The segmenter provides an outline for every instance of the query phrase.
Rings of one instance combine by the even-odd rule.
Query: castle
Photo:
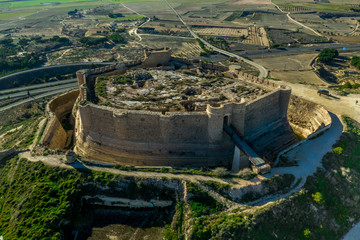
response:
[[[260,156],[269,161],[273,160],[276,154],[297,141],[287,119],[287,111],[291,92],[290,88],[278,85],[267,80],[258,78],[225,66],[221,66],[196,60],[192,61],[171,56],[171,50],[167,50],[146,52],[144,59],[138,61],[126,62],[95,69],[77,71],[79,89],[62,95],[52,100],[48,105],[47,111],[51,119],[49,123],[43,138],[43,143],[51,148],[63,148],[74,141],[75,145],[74,151],[78,154],[95,161],[136,166],[214,167],[219,166],[231,167],[234,158],[235,146],[230,136],[223,131],[224,124],[231,126]],[[198,99],[193,101],[201,103],[192,110],[184,110],[176,101],[183,103],[185,101],[164,99],[165,103],[173,104],[178,110],[170,108],[155,110],[150,106],[144,110],[138,107],[119,107],[109,103],[100,97],[95,88],[100,78],[114,79],[118,76],[123,76],[139,69],[162,74],[177,74],[184,79],[183,74],[202,71],[216,74],[221,72],[220,79],[231,87],[223,88],[208,87],[208,96],[204,96],[206,89],[199,88]],[[218,96],[214,92],[221,94],[222,90],[236,97],[220,101],[214,102],[213,98]],[[240,151],[240,168],[249,166],[249,161],[244,153]],[[121,91],[125,97],[129,92],[140,91],[132,86],[122,85]],[[238,89],[246,87],[251,90],[241,94],[241,99],[234,91],[236,84],[243,84]],[[64,130],[64,121],[73,125],[73,130]],[[192,77],[196,81],[206,81],[206,78]],[[258,95],[250,94],[257,91]],[[193,100],[193,95],[188,97]],[[180,99],[177,95],[174,99]]]

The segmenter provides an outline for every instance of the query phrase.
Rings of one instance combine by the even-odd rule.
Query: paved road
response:
[[[197,39],[201,40],[205,45],[214,51],[218,52],[222,54],[230,57],[234,57],[243,61],[255,67],[259,70],[259,77],[264,78],[268,76],[268,71],[261,65],[251,61],[233,53],[228,52],[224,50],[217,48],[206,41],[193,32],[190,27],[186,24],[182,18],[177,12],[170,4],[167,0],[164,0],[166,3],[172,10],[183,24],[194,38]]]
[[[1,83],[4,81],[8,80],[9,76],[10,78],[15,77],[21,77],[21,75],[30,73],[40,71],[51,69],[56,69],[58,70],[62,68],[66,69],[67,68],[71,67],[84,66],[84,68],[89,68],[90,65],[100,66],[104,66],[112,64],[114,64],[114,62],[84,62],[82,63],[75,63],[63,64],[47,66],[21,71],[14,73],[10,74],[0,77],[0,90],[2,90],[4,89]]]
[[[17,92],[30,90],[35,89],[43,88],[46,87],[60,85],[68,83],[76,82],[77,80],[76,78],[74,79],[63,80],[51,82],[40,84],[36,84],[24,87],[15,88],[3,90],[0,91],[0,95]]]
[[[241,52],[235,52],[235,54],[243,55],[249,57],[260,57],[264,56],[281,55],[290,55],[306,53],[310,53],[319,52],[323,49],[328,48],[334,48],[341,52],[344,51],[343,48],[346,48],[346,51],[360,51],[360,44],[345,44],[333,43],[331,44],[323,44],[315,46],[308,46],[283,48],[273,49],[269,49],[253,50]]]
[[[28,102],[38,99],[40,99],[46,97],[55,95],[61,93],[66,92],[73,89],[77,88],[77,86],[73,87],[65,88],[49,92],[44,93],[36,96],[27,98],[25,99],[11,104],[0,108],[0,112],[22,104]]]
[[[79,87],[78,86],[78,84],[75,78],[75,82],[73,79],[72,82],[54,86],[46,87],[30,90],[25,90],[22,91],[5,94],[0,96],[0,100],[11,98],[14,98],[28,96],[28,91],[29,91],[30,95],[33,96],[43,93],[50,92],[58,90],[73,88]],[[12,90],[17,90],[15,89],[14,89]]]

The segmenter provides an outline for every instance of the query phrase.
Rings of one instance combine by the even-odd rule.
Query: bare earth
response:
[[[319,96],[317,93],[318,88],[310,85],[296,84],[285,82],[277,82],[292,87],[292,94],[297,96],[324,106],[327,110],[334,113],[338,115],[345,115],[350,117],[359,122],[360,118],[360,94],[350,94],[347,96],[338,96],[333,93],[336,91],[330,91],[331,97],[325,96]],[[359,102],[357,105],[355,100],[358,100]]]

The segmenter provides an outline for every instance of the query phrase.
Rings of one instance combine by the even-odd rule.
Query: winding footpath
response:
[[[150,21],[150,18],[142,14],[141,14],[134,10],[128,7],[124,4],[122,3],[121,5],[125,8],[134,13],[140,16],[143,16],[147,18],[147,20],[139,25],[140,26],[137,26],[130,30],[129,33],[130,36],[134,35],[138,37],[140,42],[141,40],[142,42],[142,38],[137,32],[137,30],[143,26]]]
[[[194,32],[191,29],[185,22],[182,18],[178,13],[171,5],[167,0],[164,0],[165,2],[169,7],[175,14],[190,33],[195,39],[199,39],[205,45],[212,50],[222,54],[229,57],[233,57],[238,59],[258,69],[259,71],[259,78],[266,78],[268,75],[268,70],[261,65],[252,61],[251,61],[233,53],[228,52],[224,50],[218,48],[212,45],[200,37]]]

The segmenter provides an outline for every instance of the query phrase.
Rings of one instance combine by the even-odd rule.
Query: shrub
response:
[[[124,43],[125,41],[125,40],[119,33],[116,33],[109,35],[107,38],[115,43]]]
[[[352,89],[358,89],[360,86],[360,84],[358,83],[356,83],[352,85]]]
[[[354,66],[358,69],[360,69],[360,57],[354,56],[352,59],[350,64],[353,66]]]
[[[106,80],[99,78],[96,80],[96,84],[95,91],[97,95],[105,98],[107,97],[107,91],[106,86],[107,80]]]
[[[309,238],[310,236],[311,231],[309,229],[305,229],[304,232],[304,236],[305,238]]]
[[[328,63],[332,61],[333,59],[339,55],[337,50],[336,49],[332,49],[326,48],[327,49],[323,49],[318,56],[318,61],[325,63]]]
[[[87,37],[83,37],[79,39],[79,41],[87,46],[91,46],[98,45],[98,44],[106,42],[108,40],[105,38],[95,38]]]
[[[325,201],[324,200],[322,193],[318,192],[317,192],[313,194],[312,195],[313,200],[319,204],[324,204]]]
[[[345,84],[339,87],[340,90],[347,89],[351,89],[352,87],[351,83],[350,82],[346,82]]]
[[[339,155],[341,155],[343,152],[343,148],[341,147],[337,147],[333,149],[333,152]]]

